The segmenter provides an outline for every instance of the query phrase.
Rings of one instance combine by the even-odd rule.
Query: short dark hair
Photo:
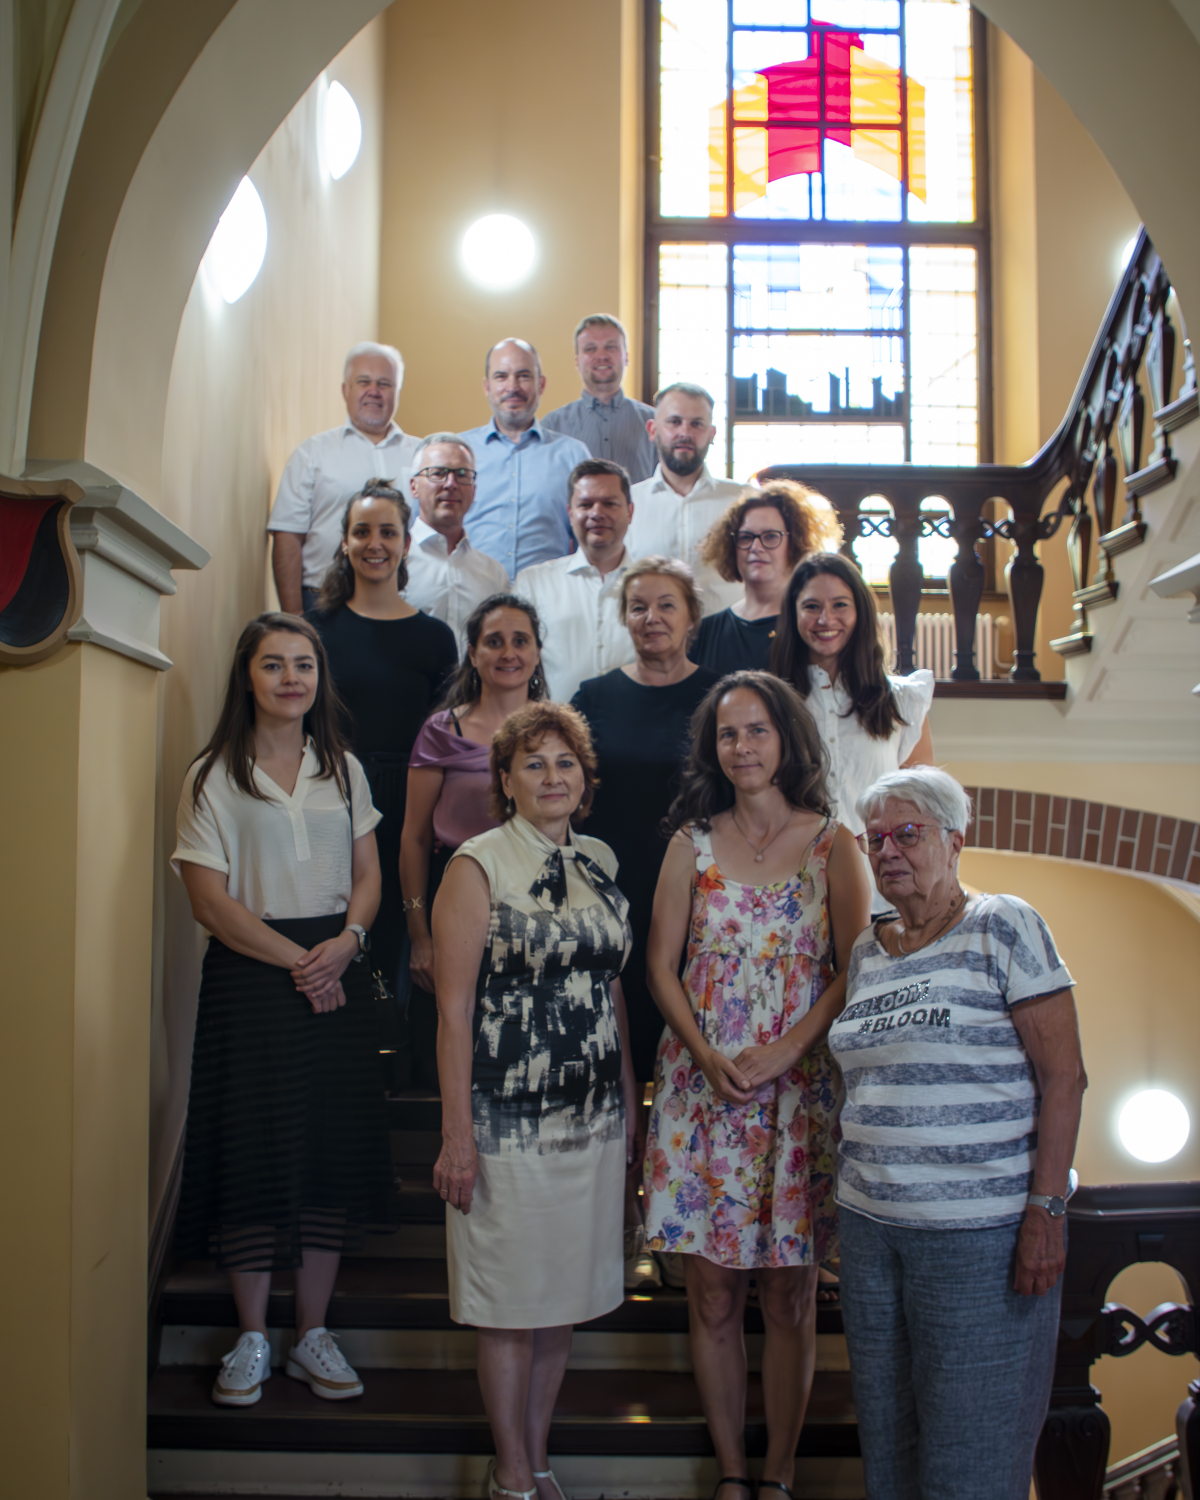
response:
[[[625,328],[618,318],[612,315],[604,313],[598,313],[585,316],[576,327],[573,337],[573,347],[577,348],[579,336],[588,328],[594,326],[608,326],[613,328],[619,333],[628,348],[628,336]]]
[[[597,772],[598,762],[587,720],[572,707],[547,701],[532,702],[510,714],[493,736],[490,753],[491,779],[489,810],[499,823],[504,823],[513,815],[503,791],[500,776],[501,771],[511,774],[512,761],[518,750],[534,750],[548,735],[557,734],[565,741],[580,763],[584,777],[584,790],[580,803],[570,817],[574,827],[584,821],[591,809],[598,781]]]
[[[579,463],[571,472],[568,485],[568,503],[572,500],[577,485],[583,478],[612,475],[619,479],[626,502],[631,503],[631,488],[629,475],[625,468],[615,461],[600,459],[587,459]]]
[[[485,357],[485,380],[490,374],[490,358],[495,349],[504,343],[511,342],[528,351],[533,355],[535,366],[539,374],[541,373],[540,357],[535,347],[529,341],[512,336],[506,336],[490,346]]]
[[[690,750],[680,789],[663,824],[663,831],[670,834],[689,823],[706,832],[714,815],[735,805],[734,789],[719,764],[717,752],[717,721],[719,706],[724,695],[741,688],[754,692],[764,704],[781,740],[781,761],[774,781],[791,807],[831,815],[826,786],[828,755],[814,720],[793,687],[769,672],[744,670],[725,675],[710,690],[692,716]]]
[[[715,404],[712,396],[706,389],[695,383],[679,381],[668,385],[655,393],[653,404],[656,409],[665,397],[676,392],[693,398],[704,399],[712,410]]]

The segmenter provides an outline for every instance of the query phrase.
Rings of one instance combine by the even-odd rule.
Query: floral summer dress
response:
[[[669,1027],[660,1044],[645,1166],[647,1244],[653,1249],[698,1254],[717,1264],[743,1269],[817,1264],[834,1250],[837,1234],[833,1179],[841,1082],[825,1044],[816,1047],[793,1069],[760,1089],[752,1103],[741,1107],[716,1100],[701,1070]],[[832,976],[826,866],[838,824],[830,819],[817,837],[800,872],[782,883],[757,887],[727,880],[716,867],[709,833],[691,832],[696,859],[691,920],[682,982],[703,1035],[723,1054],[734,1058],[745,1046],[767,1044],[795,1025],[819,997]]]

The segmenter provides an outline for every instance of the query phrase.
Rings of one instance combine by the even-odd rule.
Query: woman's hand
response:
[[[748,1047],[736,1056],[733,1063],[752,1091],[782,1076],[797,1064],[803,1054],[798,1054],[795,1046],[785,1037],[768,1044]]]
[[[708,1047],[703,1058],[696,1058],[715,1097],[724,1102],[739,1105],[749,1104],[754,1098],[754,1089],[737,1062]]]
[[[412,979],[422,988],[430,993],[434,993],[434,948],[432,936],[411,938],[409,969]]]
[[[444,1138],[442,1149],[434,1166],[433,1179],[435,1187],[442,1199],[465,1214],[469,1213],[478,1170],[478,1157],[473,1139],[456,1139]]]
[[[305,996],[308,1000],[314,1012],[318,1014],[327,1013],[346,1005],[346,997],[340,981],[336,980],[323,990],[312,992],[305,992]]]
[[[1063,1230],[1065,1218],[1053,1219],[1045,1209],[1030,1205],[1026,1210],[1019,1233],[1016,1252],[1014,1286],[1017,1294],[1042,1296],[1052,1289],[1065,1268],[1066,1252]]]
[[[347,966],[359,951],[358,939],[353,932],[345,930],[335,937],[319,943],[301,957],[291,971],[291,976],[301,992],[310,997],[324,992],[339,981]]]

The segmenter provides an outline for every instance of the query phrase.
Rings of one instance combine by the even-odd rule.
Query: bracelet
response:
[[[417,896],[402,900],[402,911],[405,912],[425,908],[425,899],[421,896]]]

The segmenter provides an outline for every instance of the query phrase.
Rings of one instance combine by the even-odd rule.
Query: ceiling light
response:
[[[1190,1131],[1190,1121],[1187,1109],[1178,1097],[1164,1089],[1148,1089],[1135,1094],[1122,1108],[1118,1120],[1118,1134],[1125,1149],[1139,1161],[1150,1163],[1164,1162],[1176,1156],[1187,1142]]]
[[[332,178],[336,181],[346,174],[358,156],[362,138],[362,127],[360,113],[351,94],[340,82],[332,82],[325,95],[323,105],[323,140],[325,164]]]
[[[464,236],[461,249],[463,263],[469,277],[483,287],[496,290],[514,286],[527,278],[537,259],[537,247],[532,233],[522,221],[508,214],[492,214],[484,217],[473,223]]]
[[[219,221],[202,262],[202,268],[209,282],[229,304],[234,303],[246,292],[257,276],[265,257],[268,235],[266,215],[261,199],[249,178],[243,177],[232,199]]]

